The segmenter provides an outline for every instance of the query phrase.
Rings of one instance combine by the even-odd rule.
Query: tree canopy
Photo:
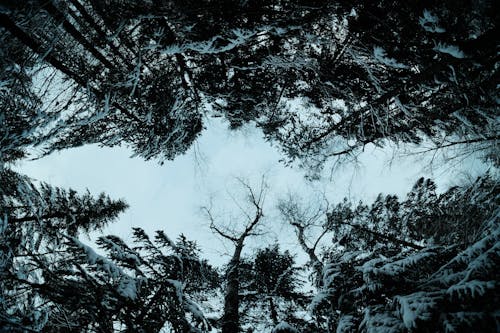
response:
[[[192,1],[134,0],[7,0],[0,2],[0,332],[234,332],[262,330],[268,332],[495,332],[500,330],[499,291],[500,245],[498,172],[499,78],[498,39],[499,1],[380,1],[269,0],[247,1],[209,0]],[[295,196],[277,203],[283,221],[296,236],[296,249],[305,252],[309,264],[299,269],[292,254],[276,244],[255,249],[253,255],[246,255],[248,239],[260,237],[266,231],[264,201],[267,187],[263,179],[259,189],[238,178],[247,196],[249,210],[235,201],[243,216],[224,225],[206,208],[211,231],[233,246],[226,268],[213,267],[198,244],[182,234],[174,241],[161,230],[150,236],[140,227],[133,228],[131,240],[100,233],[92,247],[80,238],[116,222],[129,205],[122,199],[56,187],[14,171],[17,162],[92,143],[110,147],[128,146],[136,157],[163,163],[189,151],[212,117],[223,117],[232,131],[250,123],[258,127],[265,138],[280,149],[284,163],[297,164],[315,176],[330,162],[349,164],[369,145],[411,147],[437,152],[453,147],[486,163],[490,169],[477,179],[438,190],[434,179],[420,177],[405,198],[383,192],[371,202],[350,200],[309,206]],[[309,275],[313,293],[306,292],[301,275]],[[216,314],[204,315],[219,302]]]

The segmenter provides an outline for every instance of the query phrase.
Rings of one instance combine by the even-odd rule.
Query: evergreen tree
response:
[[[202,119],[205,114],[226,116],[233,129],[248,121],[256,121],[270,140],[277,140],[290,159],[298,158],[311,167],[319,166],[329,158],[351,156],[368,143],[380,145],[387,141],[417,143],[430,139],[436,147],[463,146],[472,145],[494,159],[498,138],[496,88],[498,77],[496,66],[497,5],[489,1],[455,3],[450,1],[421,4],[380,1],[375,2],[281,1],[238,2],[216,1],[154,3],[123,1],[68,0],[64,1],[32,1],[3,5],[1,26],[7,38],[23,46],[23,51],[42,59],[39,66],[58,72],[59,82],[51,87],[65,96],[50,104],[61,121],[49,130],[42,143],[49,151],[94,142],[110,146],[125,142],[133,148],[136,154],[145,158],[171,159],[187,150],[203,128]]]
[[[363,1],[355,4],[340,1],[335,3],[333,25],[324,44],[318,42],[317,53],[307,54],[318,63],[312,69],[313,74],[303,82],[305,100],[301,102],[303,107],[294,109],[285,108],[272,114],[271,123],[279,123],[279,130],[269,134],[278,140],[291,158],[300,158],[310,167],[320,166],[326,159],[353,156],[368,143],[383,145],[386,141],[418,143],[430,139],[436,147],[462,146],[474,150],[488,150],[494,158],[498,143],[498,106],[495,100],[498,77],[496,54],[498,27],[498,6],[488,1],[470,2],[443,1],[424,3],[402,3],[391,1]]]
[[[292,255],[287,251],[281,252],[278,244],[257,250],[247,264],[240,265],[242,285],[240,293],[241,297],[246,326],[257,327],[274,326],[283,321],[293,324],[303,326],[307,323],[305,320],[296,314],[298,310],[304,311],[307,303],[306,298],[299,290],[302,283],[298,274],[299,269],[295,265],[295,261]],[[262,313],[268,314],[268,316],[262,317]],[[255,318],[251,317],[255,314]]]
[[[200,258],[201,251],[196,242],[189,240],[181,233],[175,243],[174,252],[183,259],[183,274],[184,288],[185,292],[192,294],[200,293],[202,294],[212,291],[220,286],[221,280],[218,270],[208,263],[208,260]]]
[[[4,167],[0,174],[0,212],[1,216],[0,239],[0,256],[1,260],[0,281],[0,322],[6,331],[11,331],[42,330],[52,309],[38,293],[43,287],[57,289],[59,285],[50,283],[54,276],[43,275],[42,267],[53,265],[51,257],[56,257],[67,252],[62,246],[67,237],[76,237],[80,234],[100,229],[117,217],[127,206],[123,201],[111,199],[103,194],[96,198],[87,193],[81,196],[72,190],[67,191],[44,184],[34,185],[29,178]]]
[[[218,283],[219,275],[206,261],[200,260],[197,245],[181,236],[175,243],[159,231],[153,241],[140,229],[134,230],[136,248],[113,236],[100,237],[99,244],[107,254],[100,255],[79,240],[78,235],[102,228],[127,207],[123,201],[33,183],[28,177],[13,172],[8,165],[26,156],[31,146],[38,145],[45,153],[90,143],[112,146],[127,144],[142,158],[171,159],[187,151],[203,129],[203,116],[224,116],[232,129],[254,120],[269,140],[277,142],[290,160],[298,159],[315,172],[330,158],[352,158],[368,144],[432,142],[432,149],[463,147],[469,151],[479,151],[498,165],[498,3],[490,1],[432,1],[427,3],[384,1],[238,1],[217,0],[213,1],[31,0],[0,3],[0,331],[46,331],[151,332],[166,328],[177,332],[206,331],[211,328],[192,299]],[[372,204],[343,202],[331,209],[315,240],[308,239],[308,233],[324,215],[324,209],[304,215],[293,202],[279,206],[286,219],[294,227],[299,245],[308,254],[319,292],[310,305],[321,329],[329,331],[498,331],[498,268],[499,264],[498,189],[494,178],[483,177],[469,186],[454,187],[439,195],[432,180],[421,178],[403,201],[393,195],[379,195]],[[247,238],[258,234],[262,213],[263,192],[256,193],[245,183],[252,210],[243,229],[220,227],[210,216],[212,230],[235,245],[227,270],[222,332],[233,333],[240,329],[240,301],[242,288],[253,288],[247,298],[266,298],[275,332],[294,330],[288,323],[282,322],[274,298],[291,296],[279,286],[294,284],[269,269],[269,265],[288,267],[287,256],[271,249],[248,264],[241,256]],[[320,256],[318,246],[326,234],[334,236],[332,248]],[[244,277],[245,265],[252,273]]]
[[[141,228],[134,228],[134,246],[130,247],[118,237],[110,235],[100,237],[96,243],[106,252],[106,256],[99,255],[89,247],[74,238],[69,238],[65,244],[69,253],[60,259],[56,267],[42,267],[43,272],[56,278],[47,286],[59,286],[42,292],[42,295],[55,305],[45,329],[49,332],[67,329],[68,322],[77,331],[90,332],[94,331],[113,332],[158,332],[164,327],[176,332],[207,332],[210,328],[201,311],[187,293],[192,282],[186,279],[189,275],[189,268],[184,264],[194,258],[184,256],[181,250],[161,231],[157,231],[153,241]],[[64,294],[64,290],[72,290],[73,299]]]
[[[435,186],[430,180],[420,179],[399,207],[403,207],[395,219],[404,227],[389,234],[382,226],[391,225],[388,218],[381,226],[373,209],[379,206],[380,196],[372,206],[371,214],[361,214],[359,207],[366,207],[361,203],[356,210],[349,209],[345,203],[334,208],[329,216],[329,228],[334,226],[336,242],[328,254],[323,274],[323,287],[313,301],[312,308],[326,319],[326,328],[340,332],[381,330],[396,332],[416,331],[423,332],[454,332],[471,331],[494,332],[498,330],[498,285],[499,277],[496,271],[500,258],[498,248],[498,191],[496,181],[484,176],[468,186],[454,187],[439,195],[435,194]]]
[[[37,139],[40,135],[37,131],[46,126],[52,119],[50,114],[42,111],[41,106],[41,100],[32,87],[34,63],[30,58],[30,54],[23,49],[22,44],[17,41],[7,34],[0,34],[0,165],[17,160],[25,156],[27,147],[38,142]]]

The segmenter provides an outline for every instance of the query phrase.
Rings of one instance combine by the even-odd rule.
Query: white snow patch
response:
[[[461,59],[466,57],[463,51],[462,51],[455,45],[446,44],[442,43],[438,43],[433,49],[435,51],[448,54],[456,58]]]
[[[438,25],[439,21],[437,16],[435,15],[430,11],[426,9],[425,9],[423,13],[423,17],[419,18],[419,23],[422,27],[425,30],[429,32],[438,33],[444,33],[446,30]]]
[[[292,326],[286,322],[280,322],[273,328],[272,333],[278,333],[284,331],[288,333],[299,333],[299,331]]]
[[[387,66],[399,69],[404,69],[409,67],[399,62],[398,63],[396,59],[387,57],[387,53],[382,47],[376,46],[374,48],[374,55],[375,59],[381,63],[382,63]]]

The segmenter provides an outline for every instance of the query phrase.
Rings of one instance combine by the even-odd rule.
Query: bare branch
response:
[[[205,212],[207,216],[210,221],[210,229],[214,231],[219,235],[224,238],[225,238],[234,242],[238,242],[238,238],[235,237],[230,235],[226,232],[223,231],[219,229],[215,223],[215,220],[213,216],[209,207],[204,206],[204,207],[200,208]]]

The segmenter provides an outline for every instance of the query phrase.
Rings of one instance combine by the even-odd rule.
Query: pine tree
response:
[[[203,294],[214,290],[220,286],[221,278],[217,269],[210,265],[206,259],[201,259],[200,257],[201,251],[196,242],[188,239],[182,234],[176,239],[174,252],[183,259],[183,279],[185,292],[192,294],[200,293]]]
[[[134,247],[129,246],[118,237],[110,235],[100,237],[96,243],[106,252],[105,256],[97,254],[93,249],[74,238],[69,238],[65,244],[70,254],[61,258],[57,269],[46,267],[45,272],[56,278],[50,285],[59,286],[48,291],[42,295],[56,305],[45,330],[49,331],[64,330],[67,324],[60,319],[66,317],[71,325],[83,331],[128,332],[159,332],[164,326],[175,332],[206,332],[211,328],[199,308],[189,296],[188,286],[194,282],[187,280],[190,272],[184,263],[195,260],[191,257],[186,257],[180,249],[161,231],[157,231],[153,241],[140,227],[133,230],[134,238]],[[74,298],[70,299],[61,292],[65,286],[72,289]]]
[[[45,184],[35,185],[29,178],[4,167],[0,174],[0,208],[1,220],[0,237],[1,241],[0,256],[2,261],[0,275],[1,306],[0,322],[10,331],[41,330],[45,325],[52,306],[44,302],[39,293],[44,287],[50,289],[59,287],[50,283],[51,276],[44,275],[42,268],[53,264],[50,258],[67,252],[60,246],[69,237],[76,237],[80,234],[99,229],[115,219],[127,206],[123,201],[111,199],[103,194],[96,198],[87,193],[81,196],[72,190],[68,191]],[[72,289],[65,289],[67,293]]]
[[[302,284],[299,274],[299,268],[295,266],[294,257],[287,251],[281,251],[278,244],[256,250],[251,258],[240,265],[241,297],[242,306],[245,317],[244,322],[246,326],[263,328],[270,325],[274,326],[283,321],[302,327],[307,324],[305,320],[296,314],[298,310],[304,311],[308,298],[299,291]],[[259,313],[268,313],[267,317],[262,317]],[[256,314],[255,318],[251,317]]]
[[[52,119],[50,114],[42,111],[40,98],[33,89],[33,81],[34,63],[29,53],[25,51],[20,43],[7,34],[1,34],[0,39],[0,158],[0,165],[20,159],[26,155],[26,149],[37,142],[39,135],[37,131],[46,126]]]
[[[471,145],[493,158],[498,141],[496,87],[498,76],[496,65],[497,5],[487,1],[475,3],[446,1],[423,4],[363,1],[353,5],[349,2],[305,1],[284,2],[268,1],[231,3],[224,1],[154,3],[123,1],[68,0],[64,1],[34,1],[3,6],[1,28],[27,52],[43,59],[39,65],[56,71],[59,79],[58,87],[68,87],[64,103],[51,103],[58,113],[71,112],[46,134],[43,144],[49,151],[95,142],[110,146],[125,142],[133,148],[136,154],[145,158],[171,159],[187,150],[202,130],[203,115],[223,115],[234,129],[249,121],[256,121],[269,139],[277,141],[291,160],[298,158],[311,167],[319,166],[331,157],[350,157],[368,143],[383,145],[386,141],[416,143],[431,139],[436,148]]]
[[[498,73],[495,68],[498,27],[498,6],[487,1],[475,3],[445,1],[422,4],[385,1],[364,1],[358,3],[338,2],[334,5],[336,14],[327,44],[317,43],[317,53],[311,52],[306,55],[318,62],[312,69],[313,75],[304,80],[302,108],[297,108],[295,112],[286,107],[272,113],[270,123],[279,123],[278,130],[268,134],[279,141],[290,158],[301,158],[306,166],[319,167],[329,158],[342,158],[352,156],[368,143],[383,145],[386,141],[417,143],[430,139],[436,147],[471,146],[471,150],[487,150],[494,155],[498,142],[497,122],[498,108],[494,99]]]
[[[388,218],[382,224],[378,221],[380,197],[373,204],[370,214],[358,214],[359,209],[353,210],[344,204],[335,207],[329,217],[330,226],[334,226],[336,242],[328,254],[323,274],[323,287],[313,301],[312,309],[328,320],[328,329],[343,332],[355,330],[371,331],[378,330],[397,332],[413,331],[426,332],[457,332],[474,330],[492,332],[498,330],[498,309],[496,305],[499,298],[498,289],[499,276],[495,270],[500,260],[498,248],[498,191],[496,181],[486,175],[467,186],[454,187],[438,196],[434,182],[424,179],[419,179],[405,201],[401,202],[399,214],[394,218],[402,228],[391,234],[383,229],[392,225]],[[349,214],[340,214],[340,210]],[[358,208],[367,206],[360,204]]]

